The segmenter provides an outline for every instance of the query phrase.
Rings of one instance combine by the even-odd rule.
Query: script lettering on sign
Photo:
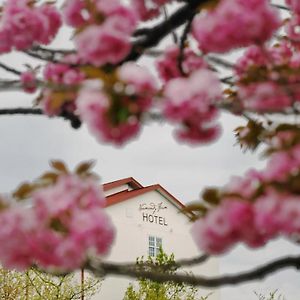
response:
[[[143,222],[152,223],[157,224],[163,226],[168,226],[165,217],[156,215],[167,208],[168,207],[164,205],[163,202],[160,202],[156,204],[152,202],[150,203],[141,203],[139,206],[139,211],[142,211],[142,218]]]
[[[139,209],[140,211],[147,210],[151,212],[153,214],[162,210],[167,209],[167,206],[164,205],[163,202],[158,202],[160,203],[156,204],[152,202],[148,204],[144,203],[143,203],[139,205]]]

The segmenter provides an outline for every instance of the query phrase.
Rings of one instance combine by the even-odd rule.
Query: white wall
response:
[[[144,194],[109,207],[106,209],[116,227],[117,236],[108,260],[119,262],[133,262],[137,257],[148,256],[148,237],[151,235],[162,238],[162,243],[164,251],[169,254],[174,253],[176,259],[185,258],[189,258],[200,255],[189,233],[190,225],[189,219],[183,214],[178,209],[174,204],[169,201],[157,191],[151,191]],[[98,299],[121,300],[128,285],[129,281],[123,278],[116,279],[111,278],[105,280],[102,285],[100,294],[92,299]],[[218,274],[218,263],[214,260],[204,266],[192,269],[194,274],[198,273],[204,275],[209,275]],[[220,298],[217,292],[208,300],[216,300]],[[204,291],[200,294],[205,295],[209,292]],[[155,206],[156,210],[149,209]]]

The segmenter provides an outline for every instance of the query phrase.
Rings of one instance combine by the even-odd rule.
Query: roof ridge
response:
[[[112,189],[125,184],[129,184],[132,183],[138,189],[143,188],[143,185],[138,182],[135,178],[131,177],[127,177],[125,178],[124,178],[117,180],[105,183],[102,185],[105,192],[106,191]]]

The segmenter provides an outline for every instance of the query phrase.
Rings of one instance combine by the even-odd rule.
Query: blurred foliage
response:
[[[123,300],[197,300],[207,300],[209,296],[203,297],[198,295],[198,291],[195,287],[189,286],[185,284],[180,284],[172,282],[160,283],[154,281],[143,279],[139,279],[137,283],[131,283],[128,287],[125,293]],[[147,269],[152,269],[158,272],[173,274],[176,273],[177,268],[175,263],[174,254],[168,255],[160,248],[158,255],[154,257],[149,256],[145,262],[143,258],[137,258],[137,265]]]
[[[81,299],[82,294],[84,294],[84,299],[88,300],[99,291],[101,285],[101,281],[90,276],[85,276],[83,286],[81,283],[81,279],[79,274],[71,274],[63,276],[55,276],[43,273],[35,269],[31,269],[26,272],[20,272],[8,270],[1,268],[0,271],[0,300],[72,300]]]

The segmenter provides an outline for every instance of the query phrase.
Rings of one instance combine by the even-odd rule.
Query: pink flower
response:
[[[269,182],[272,181],[281,182],[285,182],[289,176],[293,173],[293,171],[298,169],[299,167],[299,162],[297,165],[295,160],[291,154],[286,152],[278,152],[274,154],[273,154],[269,161],[268,161],[266,169],[262,172],[262,175],[265,181]]]
[[[79,86],[85,78],[85,74],[75,67],[68,65],[67,63],[75,64],[81,63],[80,59],[75,55],[67,55],[63,60],[64,63],[49,63],[45,66],[43,74],[45,80],[54,85],[51,89],[46,87],[42,92],[42,96],[39,103],[45,113],[49,116],[58,115],[64,112],[68,112],[73,113],[76,109],[75,100],[77,96],[77,90]]]
[[[254,170],[250,170],[242,177],[234,176],[231,178],[229,183],[224,188],[226,193],[232,194],[236,194],[240,195],[245,199],[251,199],[251,198],[257,191],[257,189],[260,185],[262,183],[263,177],[259,172],[253,169]]]
[[[300,14],[300,4],[298,0],[285,0],[287,5],[289,5],[296,14]]]
[[[43,75],[46,80],[51,82],[53,83],[69,85],[77,85],[81,83],[84,79],[85,75],[79,70],[66,64],[52,63],[48,63],[45,67]]]
[[[254,205],[255,213],[255,222],[258,229],[270,239],[275,237],[281,234],[288,237],[295,233],[300,233],[300,197],[291,195],[279,193],[278,191],[274,190],[269,190],[266,194],[258,199]]]
[[[171,79],[184,76],[180,72],[178,66],[179,49],[176,45],[167,49],[163,55],[163,56],[159,58],[156,62],[156,66],[160,76],[165,83]],[[183,55],[184,55],[182,63],[182,67],[185,74],[191,74],[192,72],[205,67],[206,69],[207,65],[206,62],[199,56],[189,48],[185,48]]]
[[[84,13],[85,4],[84,0],[67,0],[64,5],[63,10],[63,14],[66,24],[73,27],[80,27],[84,25],[87,21],[85,16]]]
[[[153,97],[158,90],[158,88],[154,78],[150,72],[145,68],[141,67],[134,63],[130,62],[122,65],[118,70],[118,76],[121,81],[125,83],[131,94],[139,95],[143,97],[147,97],[148,96]]]
[[[33,256],[31,245],[34,241],[33,234],[38,226],[38,224],[34,215],[31,210],[23,207],[12,207],[0,212],[0,241],[1,245],[0,250],[0,257],[1,265],[7,268],[11,268],[20,270],[24,270],[28,268],[32,265],[32,254]]]
[[[292,42],[293,43],[299,44],[300,42],[300,31],[299,33],[300,27],[300,12],[299,15],[295,15],[291,20],[289,20],[286,26],[286,32],[290,40],[291,38]]]
[[[32,194],[33,204],[32,210],[38,223],[36,231],[33,235],[33,239],[35,242],[32,246],[34,250],[32,254],[32,260],[38,262],[39,265],[45,268],[56,267],[65,270],[72,270],[80,267],[88,255],[92,252],[96,255],[102,255],[107,254],[114,239],[114,229],[108,216],[104,213],[103,208],[105,204],[105,198],[103,193],[95,181],[90,178],[84,180],[75,175],[61,175],[55,184],[37,191]]]
[[[115,25],[107,21],[103,25],[99,26],[95,25],[90,26],[75,37],[75,43],[79,54],[83,60],[96,66],[100,66],[108,63],[115,64],[125,58],[129,53],[131,46],[129,41],[129,37],[125,32],[119,31],[114,28]]]
[[[199,44],[199,48],[205,52],[218,52],[222,53],[238,47],[244,47],[254,43],[263,43],[271,37],[274,31],[278,29],[280,22],[277,12],[273,9],[272,9],[267,0],[221,0],[217,7],[205,14],[199,14],[195,19],[193,23],[193,35]]]
[[[192,235],[198,247],[206,253],[219,254],[228,250],[237,242],[243,238],[248,244],[252,246],[261,244],[263,241],[256,233],[253,228],[253,211],[251,205],[249,203],[232,199],[223,200],[223,203],[208,214],[204,219],[200,219],[193,224],[192,231]]]
[[[0,29],[6,40],[7,35],[11,35],[9,43],[11,45],[6,45],[6,51],[14,47],[18,50],[23,50],[31,47],[35,42],[47,44],[53,39],[61,25],[60,15],[54,7],[48,4],[37,7],[33,5],[29,5],[28,1],[20,1],[8,0],[4,5],[1,25]]]
[[[179,78],[173,79],[166,83],[164,90],[164,97],[163,110],[164,114],[169,120],[182,123],[182,125],[177,132],[178,138],[193,143],[201,142],[204,143],[211,142],[219,136],[220,131],[220,127],[213,123],[217,117],[218,112],[215,106],[214,106],[221,97],[221,87],[218,78],[210,71],[205,69],[194,72],[189,78]]]
[[[9,30],[10,29],[5,28],[1,28],[0,31],[0,54],[6,53],[11,51],[13,46],[13,43],[11,34]]]
[[[253,111],[262,112],[272,112],[281,111],[291,105],[292,101],[291,97],[285,92],[284,88],[274,82],[270,81],[268,82],[263,82],[253,83],[246,85],[240,85],[238,89],[238,96],[242,102],[245,109]]]
[[[29,93],[34,93],[36,90],[36,77],[33,71],[26,71],[21,74],[21,78],[20,78],[23,85],[25,91]]]
[[[142,20],[148,20],[158,16],[163,5],[172,1],[168,0],[131,0],[131,5],[133,6],[134,10],[136,10]]]
[[[133,115],[131,116],[124,116],[128,118],[122,119],[114,124],[114,120],[111,120],[109,111],[111,105],[110,100],[107,95],[100,91],[92,88],[90,89],[86,88],[81,91],[77,100],[78,111],[81,119],[86,123],[88,127],[91,132],[97,139],[101,141],[112,142],[117,145],[121,145],[130,139],[136,136],[140,128],[139,121],[137,117]],[[126,113],[126,109],[124,112]]]

